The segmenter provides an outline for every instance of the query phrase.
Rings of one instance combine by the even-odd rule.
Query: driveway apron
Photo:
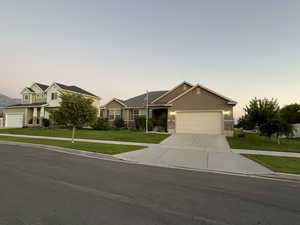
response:
[[[176,167],[203,170],[210,170],[234,173],[251,174],[269,174],[273,172],[257,163],[231,151],[225,136],[221,135],[191,134],[174,134],[165,140],[160,144],[151,146],[145,149],[116,155],[117,158],[140,163],[147,164],[170,167]]]

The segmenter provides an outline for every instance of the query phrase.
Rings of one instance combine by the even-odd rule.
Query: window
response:
[[[24,94],[24,100],[28,100],[29,98],[30,97],[26,94],[25,96]]]
[[[57,98],[57,93],[51,93],[51,100],[56,100]]]
[[[135,110],[130,110],[129,119],[130,120],[134,120],[136,117],[141,116],[146,116],[146,110],[144,109],[133,109]]]
[[[197,95],[201,94],[201,90],[198,86],[196,90]]]
[[[108,116],[109,114],[109,119],[110,121],[114,121],[116,118],[120,118],[121,116],[121,109],[111,109],[110,108],[109,112]]]

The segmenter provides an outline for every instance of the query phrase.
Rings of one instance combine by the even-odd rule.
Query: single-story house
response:
[[[154,123],[155,129],[158,129],[165,124],[164,130],[170,133],[195,133],[232,135],[234,122],[233,117],[233,108],[237,103],[237,102],[199,84],[193,85],[187,82],[183,82],[170,90],[162,91],[151,91],[126,100],[114,98],[100,108],[100,116],[108,119],[111,123],[117,118],[123,118],[127,127],[134,127],[135,123],[134,121],[136,116],[145,116],[148,110],[148,115]]]

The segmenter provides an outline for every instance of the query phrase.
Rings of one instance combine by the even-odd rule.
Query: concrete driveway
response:
[[[230,152],[230,147],[224,135],[219,135],[197,134],[173,134],[173,135],[163,141],[161,144],[162,147],[186,149],[194,149],[199,151],[218,152]]]
[[[174,134],[158,145],[150,147],[146,149],[116,155],[117,158],[147,164],[162,166],[166,166],[206,170],[221,171],[226,172],[248,174],[270,174],[272,171],[236,153],[232,152],[224,135],[184,134]]]

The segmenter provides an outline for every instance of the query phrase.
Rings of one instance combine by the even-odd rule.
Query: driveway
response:
[[[177,167],[204,170],[210,170],[234,173],[251,174],[269,174],[273,172],[257,163],[231,151],[225,136],[221,135],[184,134],[174,134],[168,138],[159,145],[151,146],[149,148],[142,150],[119,154],[115,157],[122,159],[140,163],[162,166]]]
[[[230,152],[230,148],[228,143],[224,135],[218,135],[196,134],[173,134],[173,135],[166,139],[161,143],[161,146],[171,148],[190,149],[194,149],[199,151],[218,152]]]

